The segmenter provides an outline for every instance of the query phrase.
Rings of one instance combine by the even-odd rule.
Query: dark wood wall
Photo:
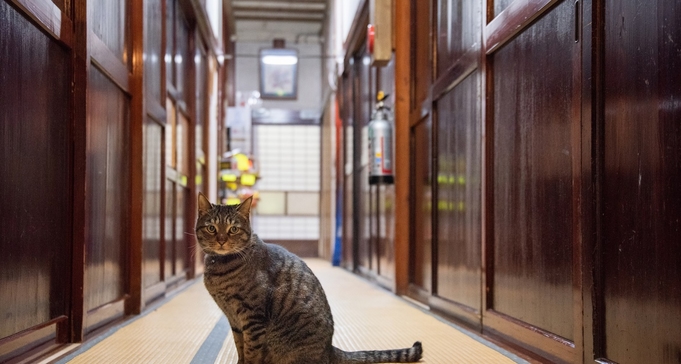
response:
[[[651,362],[662,363],[677,363],[681,361],[681,63],[681,45],[676,41],[681,35],[681,3],[673,1],[633,2],[606,2],[604,12],[598,20],[603,23],[603,97],[602,122],[599,137],[602,144],[602,180],[600,184],[600,259],[596,263],[600,268],[597,280],[600,307],[604,313],[597,322],[602,346],[598,348],[599,356],[621,363]]]
[[[354,198],[344,217],[346,226],[353,224],[354,236],[345,238],[344,247],[358,252],[344,256],[345,264],[429,306],[431,310],[502,342],[536,360],[558,362],[679,363],[681,359],[681,243],[681,108],[680,5],[678,1],[551,0],[423,1],[395,2],[395,20],[410,27],[396,27],[395,67],[396,119],[398,161],[394,212],[383,208],[392,200],[384,188],[368,188],[361,175],[345,193],[345,206]],[[352,62],[346,61],[340,113],[353,122],[354,154],[363,136],[357,129],[365,125],[366,108],[378,88],[385,89],[383,73],[395,71],[361,65],[363,29],[359,24],[347,42]],[[407,232],[407,238],[394,235],[395,275],[380,270],[385,263],[382,228],[394,216],[395,231]],[[355,155],[352,173],[361,173],[361,158]],[[354,24],[363,22],[360,10]]]
[[[32,360],[64,343],[82,341],[116,320],[141,311],[151,301],[201,272],[200,255],[193,252],[194,195],[207,177],[207,163],[216,163],[216,157],[208,155],[207,125],[218,125],[217,120],[208,121],[210,98],[216,98],[218,110],[224,103],[226,94],[214,95],[214,82],[227,82],[214,76],[220,71],[216,56],[222,46],[213,35],[204,7],[205,3],[192,0],[100,1],[90,0],[0,0],[0,172],[3,177],[0,186],[0,287],[0,314],[0,360]]]

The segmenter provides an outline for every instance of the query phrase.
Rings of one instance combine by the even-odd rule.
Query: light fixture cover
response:
[[[278,48],[272,49],[260,49],[260,93],[262,99],[297,99],[297,75],[298,57],[297,50],[294,49]]]

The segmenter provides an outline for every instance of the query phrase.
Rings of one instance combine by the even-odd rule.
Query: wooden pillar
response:
[[[130,8],[127,15],[129,17],[132,54],[132,72],[129,77],[131,98],[130,111],[130,163],[129,226],[129,258],[128,262],[129,298],[126,302],[126,314],[139,314],[144,304],[142,300],[142,272],[143,250],[142,230],[143,208],[143,174],[143,144],[144,140],[143,129],[145,116],[144,103],[144,86],[143,77],[144,61],[143,57],[144,51],[144,1],[130,1]]]
[[[411,28],[407,26],[394,26],[395,42],[395,138],[396,145],[395,152],[395,192],[396,196],[395,207],[395,290],[397,294],[406,294],[409,283],[409,274],[410,246],[412,222],[410,218],[410,173],[411,169],[410,132],[411,78]],[[394,24],[411,24],[411,1],[402,0],[394,2],[395,10]]]
[[[72,109],[73,167],[73,234],[71,287],[70,342],[82,342],[84,337],[84,319],[85,313],[84,300],[85,246],[86,212],[85,189],[86,177],[87,91],[88,70],[90,66],[90,59],[88,51],[87,38],[88,29],[87,20],[87,0],[74,0],[70,2],[74,29],[73,38],[72,64],[73,86],[71,111]]]

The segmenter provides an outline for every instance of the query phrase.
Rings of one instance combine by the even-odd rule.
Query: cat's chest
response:
[[[267,288],[268,279],[265,273],[248,269],[238,269],[206,266],[206,270],[204,274],[204,282],[207,289],[213,297],[238,296],[243,296],[246,292],[250,296],[257,294]]]
[[[234,275],[229,277],[218,275],[204,274],[204,281],[208,291],[216,303],[227,316],[233,324],[239,325],[241,315],[250,316],[256,311],[260,311],[265,307],[269,306],[267,302],[269,298],[266,285],[262,284],[263,276],[257,273],[252,275]]]

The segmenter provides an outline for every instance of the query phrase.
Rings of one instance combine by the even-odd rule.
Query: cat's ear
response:
[[[199,217],[203,216],[209,212],[212,208],[212,205],[206,197],[200,192],[199,191],[198,200],[198,209]]]
[[[247,218],[249,218],[252,199],[253,196],[250,196],[246,199],[238,206],[237,211],[243,216]]]

